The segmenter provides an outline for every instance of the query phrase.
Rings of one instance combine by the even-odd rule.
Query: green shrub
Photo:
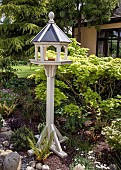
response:
[[[78,107],[82,111],[83,109],[83,114],[87,113],[87,118],[90,113],[90,118],[92,118],[96,121],[101,121],[102,123],[100,128],[104,127],[106,120],[109,124],[114,118],[118,118],[120,113],[121,105],[120,99],[121,93],[121,58],[104,57],[100,58],[93,55],[86,57],[88,51],[87,49],[81,48],[74,38],[74,40],[69,46],[69,59],[73,61],[72,64],[68,65],[59,66],[55,78],[55,112],[61,108],[64,112],[66,105],[66,110],[69,109],[70,114],[67,112],[65,112],[65,115],[71,115],[70,119],[74,120],[79,126],[80,119],[77,113],[73,113],[73,106],[70,110],[70,103]],[[36,71],[35,79],[36,83],[35,93],[37,98],[43,100],[41,101],[46,101],[46,78],[45,74],[44,69]],[[95,123],[96,125],[99,123]]]
[[[12,78],[17,76],[14,74],[15,71],[16,70],[11,67],[12,66],[12,62],[10,58],[9,57],[5,57],[5,58],[2,56],[0,56],[0,83],[3,85],[7,84],[5,83],[7,82]]]
[[[110,146],[116,150],[120,150],[121,152],[121,119],[117,119],[113,121],[112,120],[111,126],[106,126],[108,127],[103,128],[102,135],[103,133],[106,137],[107,142],[111,145]]]
[[[8,106],[9,104],[9,106],[16,102],[16,99],[17,95],[9,89],[4,89],[0,90],[0,103],[3,104],[4,104],[5,100]]]
[[[80,48],[81,44],[78,42],[77,42],[75,38],[70,38],[72,42],[72,43],[69,44],[68,51],[69,55],[72,56],[81,57],[79,56],[86,57],[87,56],[89,49],[87,48]]]
[[[20,127],[19,129],[15,130],[11,137],[11,139],[13,146],[16,151],[27,151],[29,148],[28,142],[28,138],[31,138],[29,139],[34,140],[34,136],[32,131],[26,127],[24,126]]]
[[[78,128],[82,128],[83,124],[86,120],[88,120],[86,112],[84,115],[82,109],[83,108],[78,108],[80,107],[72,103],[68,104],[70,105],[66,105],[63,111],[65,113],[67,122],[66,123],[66,127],[64,128],[71,130],[73,132],[78,131]]]

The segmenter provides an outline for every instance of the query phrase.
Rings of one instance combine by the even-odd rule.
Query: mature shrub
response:
[[[121,119],[117,119],[113,121],[112,120],[111,126],[106,126],[108,127],[103,128],[102,135],[103,133],[106,137],[107,141],[110,145],[110,146],[116,150],[120,150],[121,152]]]
[[[105,121],[106,122],[110,123],[114,118],[118,118],[120,113],[121,105],[120,99],[121,97],[121,59],[119,58],[105,57],[99,58],[94,55],[87,57],[88,49],[80,48],[79,44],[75,40],[71,43],[69,47],[69,52],[70,56],[68,57],[74,62],[70,65],[57,66],[58,68],[55,79],[55,112],[67,115],[72,115],[74,118],[77,114],[76,124],[83,124],[79,118],[86,113],[86,116],[91,115],[91,119],[95,119],[95,123],[98,129],[105,125]],[[35,80],[37,85],[35,89],[36,97],[44,101],[46,100],[46,77],[43,69],[36,71]],[[78,106],[80,111],[78,114],[78,109],[75,114],[72,108],[76,108]],[[70,109],[70,104],[71,103],[75,106]],[[99,128],[98,125],[99,121],[102,122]],[[68,106],[70,114],[66,111]],[[51,50],[48,52],[51,53]],[[63,110],[63,113],[60,111]],[[67,117],[67,119],[69,118],[71,117]],[[77,123],[78,119],[79,123]]]
[[[0,56],[0,83],[4,85],[4,83],[5,85],[7,81],[8,82],[11,78],[16,77],[18,77],[14,74],[15,70],[11,67],[12,63],[11,59],[9,57],[5,57],[5,58],[2,56]]]
[[[32,131],[26,127],[24,126],[20,127],[19,129],[15,130],[12,136],[11,135],[11,140],[15,149],[15,150],[20,151],[26,150],[26,152],[29,148],[28,142],[28,138],[29,138],[33,141],[34,140],[34,136]]]

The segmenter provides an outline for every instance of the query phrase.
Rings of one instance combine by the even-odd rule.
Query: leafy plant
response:
[[[73,162],[70,166],[70,170],[74,170],[73,169],[76,165],[81,164],[84,168],[86,170],[95,170],[93,163],[93,162],[86,157],[81,156],[77,155],[76,155],[73,160]]]
[[[2,115],[2,116],[6,117],[9,116],[14,112],[16,105],[14,104],[10,106],[8,106],[6,101],[4,101],[4,104],[1,104],[0,102],[0,111]]]
[[[51,153],[49,150],[51,146],[53,139],[53,131],[50,135],[50,139],[48,139],[48,134],[46,130],[46,134],[45,137],[42,142],[39,143],[39,146],[36,145],[36,143],[35,139],[33,140],[32,141],[29,137],[28,139],[30,147],[34,152],[35,156],[36,154],[36,158],[38,161],[42,161],[48,157]]]
[[[88,53],[89,49],[87,48],[81,48],[81,44],[78,42],[77,42],[75,38],[70,38],[72,42],[72,43],[69,44],[68,51],[70,56],[74,56],[78,57],[82,56],[80,57],[86,57]]]
[[[111,154],[109,154],[109,157],[111,161],[110,160],[110,164],[112,164],[116,166],[117,170],[120,170],[121,168],[121,154],[120,149],[119,151],[115,151]]]
[[[17,94],[15,94],[12,90],[8,89],[3,89],[1,90],[0,91],[0,103],[3,104],[4,104],[4,101],[6,101],[7,105],[10,106],[14,104],[15,102],[16,104],[16,100]]]
[[[110,146],[116,150],[121,150],[121,119],[117,119],[113,121],[112,120],[111,126],[104,127],[102,133],[103,134],[107,137],[106,138],[107,142],[111,145]]]
[[[14,132],[11,137],[11,140],[15,149],[15,150],[19,151],[23,151],[23,150],[27,151],[29,148],[28,142],[28,138],[31,138],[29,139],[34,140],[34,136],[32,131],[26,127],[24,126],[21,127],[14,131]]]
[[[69,129],[73,132],[77,131],[79,129],[77,128],[82,128],[83,124],[87,119],[88,121],[87,115],[88,115],[87,113],[83,114],[82,111],[82,107],[79,108],[78,106],[72,103],[70,104],[65,106],[64,111],[64,112],[66,116],[67,121],[66,123],[66,127],[64,128]]]

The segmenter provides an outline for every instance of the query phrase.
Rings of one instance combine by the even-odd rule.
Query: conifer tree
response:
[[[33,37],[37,34],[46,23],[47,22],[45,17],[47,16],[47,8],[46,8],[48,1],[46,0],[3,0],[1,5],[0,8],[0,17],[5,16],[5,20],[4,20],[3,24],[0,25],[0,54],[4,57],[9,57],[7,56],[13,57],[13,58],[18,60],[18,59],[30,57],[33,54],[34,50],[34,46],[30,42]]]

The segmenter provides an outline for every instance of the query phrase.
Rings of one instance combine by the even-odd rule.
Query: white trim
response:
[[[62,34],[70,41],[65,43],[71,43],[72,42],[64,32],[56,25],[57,26],[54,25],[57,31],[59,29],[60,32],[62,32]],[[60,39],[60,41],[61,41],[61,40]]]
[[[48,24],[44,31],[38,40],[38,41],[42,41],[41,40],[47,31],[50,26],[50,24]]]
[[[42,30],[38,32],[38,34],[29,42],[32,42],[35,37],[42,31],[46,28],[48,24],[43,28],[42,29]],[[35,43],[34,41],[33,43]]]
[[[55,25],[54,23],[53,25],[54,29],[56,33],[59,40],[60,42],[61,40],[61,38],[58,32],[58,30],[56,26]]]
[[[33,42],[34,44],[39,46],[40,45],[49,45],[47,46],[54,45],[52,46],[57,45],[63,45],[61,46],[65,45],[68,45],[70,43],[68,42]]]

